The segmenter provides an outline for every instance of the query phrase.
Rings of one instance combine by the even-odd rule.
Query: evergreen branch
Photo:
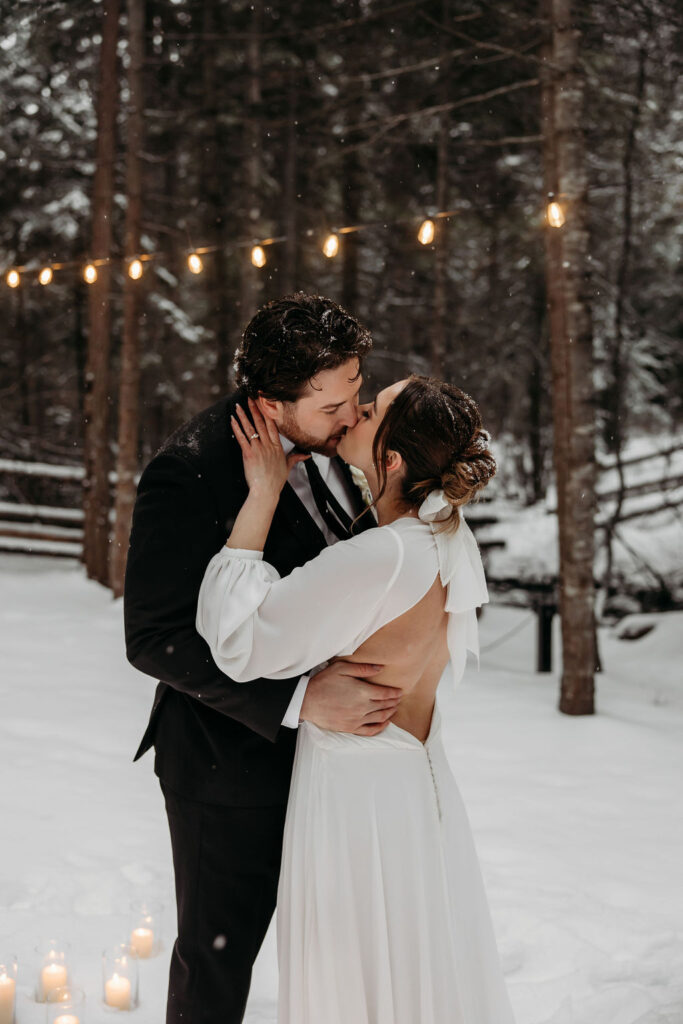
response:
[[[488,101],[493,98],[526,88],[537,87],[540,83],[539,78],[534,78],[489,90],[485,92],[455,101],[426,108],[422,108],[408,113],[395,115],[381,120],[368,121],[349,126],[346,131],[359,131],[386,124],[392,127],[417,117],[424,117],[460,108],[469,105]]]

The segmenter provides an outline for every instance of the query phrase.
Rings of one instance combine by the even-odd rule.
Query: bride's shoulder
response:
[[[380,546],[388,548],[423,547],[432,543],[432,532],[429,525],[414,517],[404,517],[373,529],[367,530],[353,538],[360,546],[370,550]]]
[[[355,547],[359,560],[366,559],[374,564],[380,561],[392,563],[397,570],[429,559],[434,547],[432,532],[428,525],[415,518],[409,517],[396,520],[388,524],[364,532],[344,543]]]
[[[405,521],[401,520],[369,530],[325,549],[316,561],[320,563],[318,570],[324,578],[336,580],[339,589],[343,590],[348,582],[352,583],[352,591],[358,600],[358,583],[362,580],[361,592],[367,600],[378,599],[396,590],[409,596],[426,592],[439,570],[430,529],[415,519]]]
[[[366,530],[343,542],[341,546],[347,551],[352,548],[363,554],[384,552],[395,553],[402,551],[403,542],[400,534],[392,528],[394,524],[390,524]]]

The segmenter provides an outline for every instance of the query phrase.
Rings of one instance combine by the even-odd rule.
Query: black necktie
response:
[[[303,462],[305,467],[315,503],[324,521],[330,530],[340,539],[348,539],[351,535],[352,519],[340,504],[324,481],[312,457]]]

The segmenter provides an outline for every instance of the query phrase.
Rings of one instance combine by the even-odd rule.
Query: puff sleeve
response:
[[[357,645],[356,641],[364,634],[400,574],[404,556],[403,542],[397,531],[386,527],[368,531],[327,548],[317,557],[282,579],[271,565],[263,561],[263,553],[223,547],[208,564],[199,593],[196,628],[209,645],[217,666],[235,681],[246,682],[260,677],[285,679],[308,670]]]

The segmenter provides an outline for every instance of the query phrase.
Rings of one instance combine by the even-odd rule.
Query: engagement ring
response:
[[[255,433],[250,436],[250,439],[257,439],[259,438],[259,434],[257,433]]]

